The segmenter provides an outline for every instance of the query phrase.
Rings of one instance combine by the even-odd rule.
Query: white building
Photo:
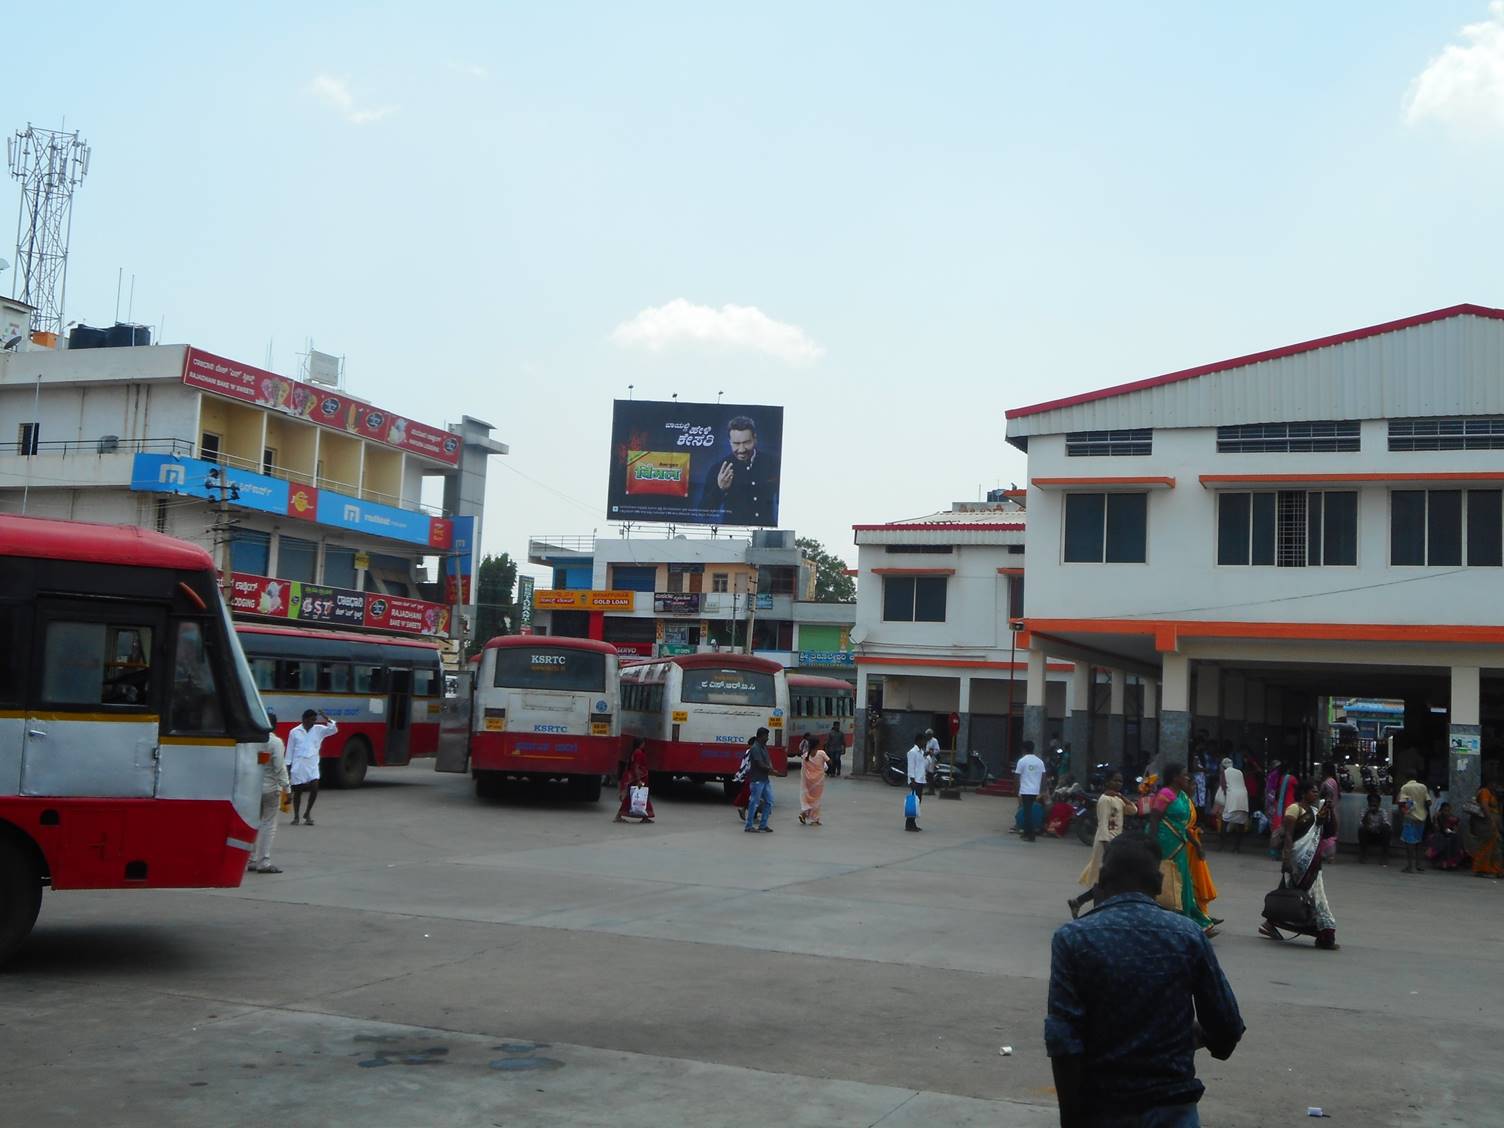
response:
[[[1028,571],[1029,731],[1042,732],[1045,658],[1078,658],[1147,677],[1159,685],[1162,750],[1183,760],[1191,730],[1260,747],[1274,757],[1310,756],[1318,702],[1324,696],[1390,696],[1407,700],[1405,742],[1429,758],[1433,781],[1471,796],[1483,753],[1497,756],[1504,667],[1504,310],[1458,307],[1010,411],[1006,436],[1028,456]]]
[[[479,536],[487,458],[507,448],[489,438],[491,425],[468,418],[448,429],[424,425],[324,385],[304,383],[182,345],[28,350],[0,355],[0,425],[11,430],[0,434],[0,511],[148,527],[205,545],[216,552],[236,614],[445,635],[458,592],[446,592],[435,565],[457,554],[472,520]],[[442,508],[423,505],[425,482],[442,483]],[[298,597],[314,587],[343,594],[303,605]]]
[[[797,546],[791,530],[759,530],[748,538],[695,535],[613,537],[537,536],[530,538],[529,561],[553,570],[552,587],[535,591],[533,628],[540,633],[594,638],[613,643],[622,651],[642,656],[747,649],[788,666],[842,677],[853,670],[849,636],[856,608],[851,604],[814,601],[815,570]]]
[[[1011,623],[1023,614],[1026,513],[1019,500],[1000,493],[994,502],[953,504],[952,509],[913,519],[853,526],[858,553],[858,590],[855,631],[858,684],[857,765],[869,767],[887,753],[906,749],[914,731],[932,727],[944,747],[981,752],[995,774],[1007,776],[1018,755],[1026,695],[1027,646],[1020,648]],[[1045,736],[1059,735],[1080,750],[1088,747],[1088,735],[1069,727],[1072,664],[1051,664],[1047,714],[1054,721]],[[1085,709],[1090,685],[1078,690]]]

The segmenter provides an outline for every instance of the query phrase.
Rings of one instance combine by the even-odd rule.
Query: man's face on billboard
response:
[[[730,444],[734,457],[739,461],[746,461],[751,458],[756,446],[756,436],[754,431],[733,429],[729,433]]]

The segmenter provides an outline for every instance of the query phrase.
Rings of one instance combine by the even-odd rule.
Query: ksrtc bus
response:
[[[474,680],[468,711],[468,743],[463,756],[445,754],[436,766],[444,771],[471,771],[479,796],[497,796],[507,780],[565,781],[573,798],[595,803],[600,797],[603,776],[615,773],[621,753],[617,650],[611,644],[587,639],[521,635],[496,637],[488,641],[472,667]]]
[[[842,679],[799,673],[789,673],[787,677],[789,692],[789,750],[796,750],[799,738],[812,735],[822,741],[830,735],[833,725],[839,725],[843,748],[849,746],[853,738],[855,718],[855,687]]]
[[[55,890],[239,886],[259,820],[262,772],[256,753],[270,726],[218,588],[213,560],[203,548],[138,528],[0,515],[0,962],[15,951],[35,923],[45,885]]]
[[[628,745],[633,737],[644,737],[650,771],[661,779],[680,777],[703,782],[723,780],[729,793],[736,789],[732,782],[748,743],[760,726],[770,729],[769,753],[776,773],[787,771],[786,720],[789,710],[789,687],[784,667],[774,661],[744,654],[709,653],[678,656],[627,663],[621,673],[622,731]]]
[[[350,788],[361,785],[370,766],[402,766],[415,757],[432,757],[437,749],[444,680],[439,650],[433,641],[243,623],[235,627],[266,708],[277,715],[279,733],[285,737],[308,708],[324,712],[339,726],[321,747],[321,779],[334,786]]]

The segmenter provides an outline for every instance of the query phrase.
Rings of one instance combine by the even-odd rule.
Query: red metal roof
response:
[[[213,558],[206,549],[188,542],[134,526],[101,524],[12,515],[0,515],[0,555],[197,571],[213,571]]]
[[[791,690],[795,688],[816,688],[838,690],[854,693],[854,687],[851,682],[831,677],[790,672],[787,679]]]
[[[1133,392],[1273,360],[1461,316],[1474,316],[1504,321],[1504,310],[1465,303],[1425,313],[1256,353],[1151,377],[1102,389],[1008,410],[1005,414],[1008,420],[1127,394]]]
[[[554,647],[617,655],[618,651],[614,645],[599,640],[548,635],[508,635],[494,637],[486,643],[484,649],[494,649],[528,647]]]
[[[237,633],[308,638],[366,644],[396,645],[422,648],[430,651],[440,649],[437,643],[409,637],[359,633],[315,628],[307,629],[237,621],[234,625]]]
[[[1026,525],[1020,522],[996,522],[976,523],[917,521],[880,524],[856,524],[852,526],[854,532],[875,531],[922,531],[926,532],[965,531],[1025,531]]]

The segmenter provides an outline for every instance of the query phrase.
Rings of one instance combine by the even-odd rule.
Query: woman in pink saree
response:
[[[805,738],[801,743],[801,811],[798,820],[805,825],[821,825],[820,807],[824,789],[829,757],[813,738]]]

